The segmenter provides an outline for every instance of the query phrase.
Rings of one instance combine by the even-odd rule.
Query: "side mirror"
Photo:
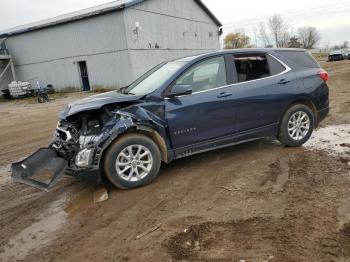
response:
[[[168,96],[168,97],[172,98],[185,95],[189,95],[192,94],[192,87],[189,85],[174,85],[171,90],[171,91]]]

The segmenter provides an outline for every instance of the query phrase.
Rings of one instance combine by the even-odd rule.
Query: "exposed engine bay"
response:
[[[52,146],[60,156],[68,161],[68,167],[74,170],[83,168],[84,169],[98,169],[104,142],[110,137],[111,131],[118,121],[123,120],[132,124],[132,119],[118,114],[118,111],[123,107],[119,106],[106,106],[99,110],[80,113],[59,121],[56,129]]]
[[[94,96],[80,100],[68,106],[60,113],[58,123],[54,135],[53,141],[49,147],[41,149],[23,161],[12,164],[12,176],[14,180],[47,191],[55,181],[67,168],[73,171],[101,170],[101,161],[104,153],[107,149],[120,135],[137,130],[142,130],[156,136],[162,148],[166,148],[164,137],[165,135],[164,109],[164,104],[156,102],[151,103],[149,107],[144,106],[142,96],[136,96],[126,95],[115,92],[110,92],[103,94]],[[51,178],[45,180],[46,182],[36,180],[33,178],[43,173],[47,173],[51,174]]]

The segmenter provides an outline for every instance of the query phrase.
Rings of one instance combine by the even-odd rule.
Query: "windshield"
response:
[[[145,95],[150,93],[158,89],[176,72],[186,63],[184,62],[170,62],[168,63],[164,63],[157,66],[148,72],[137,80],[127,88],[126,93],[130,94],[139,95]]]

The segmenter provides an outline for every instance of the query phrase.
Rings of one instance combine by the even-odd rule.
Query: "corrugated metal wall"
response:
[[[77,61],[87,61],[90,84],[93,87],[118,88],[129,84],[147,70],[163,61],[219,49],[220,45],[217,26],[212,20],[194,1],[182,0],[150,0],[124,10],[89,18],[79,21],[18,35],[12,36],[7,39],[7,45],[14,58],[18,78],[23,81],[29,81],[34,85],[38,80],[43,85],[51,84],[60,89],[70,88],[81,89],[81,81]],[[136,22],[143,28],[136,33]]]
[[[78,66],[76,62],[86,60],[88,68],[90,81],[91,86],[120,87],[131,81],[128,68],[129,63],[125,33],[125,29],[123,16],[123,12],[115,12],[108,14],[98,16],[67,24],[57,26],[10,37],[6,41],[10,52],[14,57],[15,64],[19,79],[32,82],[40,81],[42,85],[52,84],[57,88],[81,88],[81,83]]]
[[[182,0],[154,0],[150,1],[146,1],[136,6],[129,8],[125,13],[126,36],[130,50],[130,56],[133,69],[133,77],[136,78],[154,66],[166,60],[170,60],[220,49],[220,45],[217,25],[213,21],[194,1]],[[136,34],[134,30],[136,22],[140,23],[141,30]],[[155,48],[156,44],[158,48]]]

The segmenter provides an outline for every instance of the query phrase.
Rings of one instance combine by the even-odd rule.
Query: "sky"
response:
[[[350,0],[295,0],[291,1],[271,0],[240,1],[220,0],[202,0],[219,19],[224,25],[224,33],[242,31],[251,36],[253,44],[255,43],[254,28],[261,22],[266,22],[268,18],[275,14],[280,14],[296,33],[298,27],[305,26],[315,26],[321,32],[322,38],[320,46],[340,44],[347,40],[350,41]],[[5,29],[48,18],[89,7],[109,2],[111,0],[13,0],[0,0],[0,31]]]

